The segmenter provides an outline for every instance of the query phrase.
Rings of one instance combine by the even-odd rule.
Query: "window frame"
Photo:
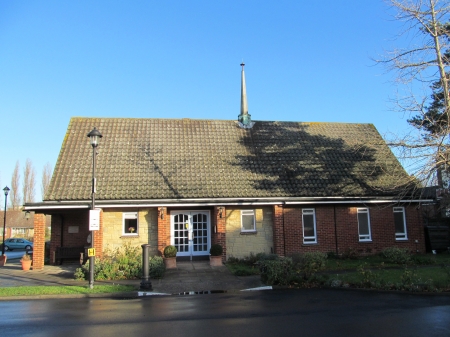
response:
[[[317,235],[316,220],[315,209],[313,208],[304,208],[306,209],[302,209],[302,226],[303,240],[303,244],[317,244]],[[305,236],[305,215],[312,215],[313,217],[313,224],[314,236]]]
[[[252,233],[256,232],[256,213],[254,209],[246,209],[240,211],[241,217],[241,232],[246,233]],[[244,224],[243,217],[246,216],[253,216],[253,229],[245,229],[243,225]]]
[[[122,215],[122,235],[127,236],[129,236],[138,235],[139,231],[139,224],[138,217],[138,213],[137,211],[135,212],[124,212]],[[126,220],[133,220],[135,219],[136,221],[136,228],[135,232],[131,232],[133,233],[127,231]]]
[[[370,213],[369,208],[357,208],[357,212],[358,230],[359,242],[371,242],[372,240],[371,232]],[[366,214],[367,218],[367,220],[368,234],[361,234],[361,225],[359,217],[360,214]]]
[[[398,241],[403,241],[408,240],[407,230],[406,219],[406,215],[405,208],[403,207],[393,207],[394,218],[394,222],[395,240]],[[396,223],[395,213],[402,213],[403,227],[403,233],[401,233],[397,232]]]

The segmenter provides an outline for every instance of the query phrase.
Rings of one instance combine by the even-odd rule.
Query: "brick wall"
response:
[[[211,223],[211,244],[219,244],[223,247],[222,258],[223,260],[226,259],[227,254],[226,233],[227,211],[225,207],[214,207],[213,217]]]
[[[34,235],[33,258],[33,270],[40,270],[44,268],[44,263],[45,235],[46,219],[44,214],[34,214]]]
[[[170,210],[166,208],[162,209],[164,208],[159,207],[157,212],[158,214],[157,218],[158,224],[157,223],[158,239],[158,249],[161,255],[163,255],[164,248],[168,245],[170,245],[170,238],[171,234],[170,229]]]
[[[90,233],[89,228],[89,210],[84,210],[68,211],[63,214],[53,214],[51,218],[51,234],[50,257],[50,261],[53,265],[55,262],[53,258],[57,247],[61,246],[65,247],[88,246],[87,239]],[[98,238],[98,233],[94,238],[94,244],[96,248],[96,254],[98,257],[102,250],[99,245],[102,244],[102,240]],[[102,215],[100,218],[100,226],[102,229]]]
[[[372,238],[371,242],[359,242],[357,207],[337,206],[321,206],[313,207],[285,206],[284,210],[279,206],[274,206],[274,224],[283,228],[274,228],[274,245],[276,253],[280,255],[314,251],[331,252],[342,254],[353,251],[359,254],[371,254],[379,252],[385,248],[394,246],[408,249],[415,252],[425,252],[424,232],[421,214],[414,206],[406,206],[405,209],[408,240],[402,241],[395,239],[394,215],[392,207],[383,207],[375,206],[369,207],[371,234]],[[316,216],[316,230],[317,244],[303,244],[302,208],[314,208]],[[284,229],[286,236],[282,235]]]

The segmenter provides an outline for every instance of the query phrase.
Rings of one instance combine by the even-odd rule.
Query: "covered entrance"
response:
[[[177,256],[183,257],[190,256],[191,258],[194,256],[202,256],[209,255],[210,243],[210,211],[173,211],[171,214],[171,244],[177,248]]]

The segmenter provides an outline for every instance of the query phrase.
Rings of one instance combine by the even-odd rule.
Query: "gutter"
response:
[[[121,200],[114,201],[110,200],[104,201],[98,199],[96,203],[99,208],[132,208],[177,206],[182,207],[215,206],[242,206],[265,205],[305,205],[318,204],[323,205],[330,204],[334,205],[339,204],[372,204],[395,203],[431,203],[435,201],[431,199],[415,199],[411,200],[405,199],[363,199],[359,198],[351,199],[340,197],[333,197],[331,198],[297,198],[295,201],[294,198],[244,198],[234,199],[230,198],[212,199],[169,199],[133,201]],[[24,211],[54,210],[63,209],[89,209],[91,205],[89,201],[63,201],[50,202],[37,203],[24,205]]]

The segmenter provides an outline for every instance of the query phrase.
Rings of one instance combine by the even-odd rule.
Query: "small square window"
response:
[[[394,216],[395,236],[396,240],[407,240],[406,222],[405,217],[405,211],[404,207],[395,207],[393,208]]]
[[[358,226],[359,234],[359,241],[371,241],[371,233],[370,224],[369,209],[367,208],[358,208],[357,211]]]
[[[123,235],[133,235],[138,234],[138,216],[137,212],[129,212],[127,213],[123,213]]]
[[[256,231],[256,227],[255,214],[254,210],[241,210],[241,231],[244,232],[254,232]]]

